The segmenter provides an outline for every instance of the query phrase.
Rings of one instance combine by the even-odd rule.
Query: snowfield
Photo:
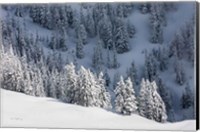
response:
[[[29,96],[24,94],[1,89],[1,127],[31,127],[31,128],[35,127],[40,128],[67,128],[102,129],[119,129],[150,130],[180,130],[178,131],[187,130],[196,130],[196,120],[186,120],[181,122],[171,123],[163,123],[165,124],[154,122],[156,121],[149,120],[138,115],[124,116],[99,108],[94,108],[90,107],[90,108],[59,102],[58,100],[50,98],[45,98]]]

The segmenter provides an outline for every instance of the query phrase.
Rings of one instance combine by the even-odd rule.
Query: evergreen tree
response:
[[[120,80],[117,84],[117,86],[115,90],[116,97],[115,101],[115,105],[116,111],[122,114],[129,115],[132,113],[136,113],[137,109],[137,104],[135,96],[135,93],[133,89],[132,83],[129,77],[124,83],[123,77],[121,75]]]
[[[154,80],[151,84],[153,92],[152,90],[153,102],[155,109],[154,107],[153,112],[154,116],[153,116],[155,121],[162,122],[166,122],[167,118],[165,104],[157,91],[157,85],[155,81]]]
[[[123,53],[129,51],[128,36],[127,28],[126,28],[124,23],[122,19],[120,18],[116,18],[115,22],[115,26],[114,35],[115,45],[117,53]]]
[[[138,101],[138,110],[140,115],[144,117],[146,117],[146,110],[147,104],[146,106],[147,100],[147,91],[146,86],[147,88],[146,83],[146,81],[143,77],[140,84],[140,89]]]
[[[83,44],[83,45],[87,44],[87,33],[84,25],[82,24],[80,24],[77,31],[77,38],[80,39],[81,39],[81,40]]]
[[[78,35],[78,39],[76,45],[76,57],[80,59],[82,59],[84,57],[84,53],[83,49],[84,47],[83,46],[83,42],[80,35],[79,37]]]
[[[138,105],[139,110],[139,114],[142,116],[146,117],[146,118],[160,122],[165,122],[167,119],[166,110],[165,105],[162,99],[157,91],[157,85],[155,81],[151,82],[149,82],[148,78],[146,81],[143,79],[142,79],[140,87],[139,102],[139,107]]]
[[[94,37],[96,35],[95,32],[95,25],[94,20],[92,14],[92,13],[88,8],[87,13],[85,24],[86,26],[85,25],[86,29],[87,32],[90,37]]]
[[[113,47],[113,43],[112,28],[112,24],[110,20],[106,14],[104,13],[103,17],[99,22],[97,26],[97,35],[98,33],[100,37],[103,41],[104,46],[103,47],[107,49],[112,49]]]
[[[77,102],[79,100],[76,100],[77,96],[78,96],[76,92],[77,88],[78,88],[77,83],[77,75],[75,71],[75,65],[72,63],[70,63],[70,64],[66,66],[66,87],[64,91],[65,96],[64,100],[69,103],[73,103],[72,104]]]
[[[32,84],[34,91],[34,95],[37,96],[41,96],[41,97],[45,96],[44,88],[41,74],[40,70],[35,66],[33,66],[34,70],[33,68],[32,77]]]
[[[67,51],[68,50],[67,41],[67,35],[65,30],[63,28],[59,39],[59,48],[63,51]]]
[[[145,74],[145,78],[151,81],[153,81],[157,79],[158,73],[158,69],[157,71],[158,66],[157,62],[155,58],[152,54],[147,55],[149,56],[145,56],[145,69],[144,70]]]
[[[95,79],[91,72],[83,67],[82,66],[78,73],[79,77],[78,75],[78,85],[77,87],[79,88],[77,97],[75,101],[75,105],[76,104],[88,107],[91,106],[99,106],[98,101],[98,97],[99,89],[96,89],[95,84],[95,80],[93,79]]]
[[[100,107],[105,108],[111,108],[112,107],[111,104],[111,98],[109,93],[106,89],[106,83],[104,79],[104,76],[102,72],[100,72],[97,79],[97,88],[100,89],[99,98],[100,103]]]
[[[161,4],[155,3],[151,5],[151,15],[150,20],[151,32],[151,36],[150,41],[153,43],[162,43],[163,41],[163,24],[165,20],[162,16],[163,12],[162,13],[162,8]]]
[[[93,57],[92,60],[92,64],[95,69],[97,72],[98,74],[101,70],[102,72],[103,65],[103,61],[102,46],[102,41],[100,40],[98,40],[97,45],[94,49]]]

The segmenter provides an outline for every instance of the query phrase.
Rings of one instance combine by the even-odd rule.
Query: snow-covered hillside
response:
[[[194,125],[195,114],[195,73],[195,6],[196,2],[184,2],[166,3],[71,3],[61,4],[1,5],[0,12],[0,20],[2,35],[2,43],[0,43],[0,82],[2,89],[4,118],[4,125],[17,126],[37,126],[41,123],[46,127],[75,127],[75,125],[80,128],[120,128],[129,129],[133,128],[137,129],[142,128],[142,122],[147,122],[148,128],[157,129],[161,128],[178,129],[187,124],[190,126],[182,129],[191,129]],[[10,108],[11,102],[18,101],[21,106],[25,103],[26,105],[22,107],[15,106],[19,109],[14,117]],[[6,90],[17,91],[28,95],[11,92]],[[86,124],[85,121],[88,117],[92,117]],[[94,106],[104,108],[102,109],[89,107]],[[45,116],[39,121],[34,121],[39,119],[37,118]],[[147,119],[157,120],[156,123]],[[43,98],[36,98],[31,96],[45,97]],[[29,115],[29,110],[34,113]],[[52,119],[46,119],[47,115]],[[131,116],[121,116],[126,114]],[[84,116],[81,120],[79,116]],[[75,123],[78,119],[80,123]],[[165,121],[174,123],[165,123]]]
[[[158,123],[151,120],[146,119],[137,115],[125,116],[110,112],[100,108],[94,108],[92,107],[88,108],[80,106],[63,103],[55,99],[49,98],[44,98],[34,97],[15,92],[10,91],[1,89],[1,127],[23,127],[58,128],[77,128],[100,129],[123,129],[146,130],[176,130],[180,131],[185,130],[195,130],[195,124],[196,124],[195,120],[190,120],[174,123]]]

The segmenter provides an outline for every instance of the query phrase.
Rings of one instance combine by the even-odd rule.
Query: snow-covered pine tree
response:
[[[149,81],[153,81],[157,79],[158,73],[158,68],[157,70],[158,66],[157,62],[155,58],[152,54],[150,54],[147,56],[146,54],[145,59],[145,67],[144,71],[145,79],[148,79]]]
[[[115,108],[117,112],[122,114],[129,115],[133,113],[136,113],[137,111],[137,102],[135,97],[135,93],[133,89],[132,83],[130,78],[129,78],[124,82],[123,78],[121,75],[120,80],[117,84],[116,88],[115,89],[116,98],[115,99]]]
[[[59,38],[59,48],[63,51],[67,51],[68,50],[67,41],[67,37],[68,37],[66,33],[66,31],[63,27],[61,33],[61,34]]]
[[[125,80],[126,90],[127,96],[125,100],[125,105],[127,110],[131,113],[137,113],[138,109],[138,106],[137,108],[138,103],[136,98],[134,89],[135,89],[132,84],[132,82],[130,78],[127,78],[129,79]]]
[[[114,33],[114,37],[115,45],[117,53],[120,53],[121,54],[130,50],[130,48],[128,42],[128,37],[129,39],[127,29],[122,19],[123,18],[116,18],[115,21],[114,30],[115,28]]]
[[[75,65],[72,63],[71,63],[65,67],[66,69],[66,87],[64,91],[65,97],[64,96],[64,101],[69,102],[67,103],[72,103],[72,104],[77,102],[78,101],[77,99],[79,95],[76,94],[79,94],[75,92],[77,91],[78,93],[77,88],[78,90],[77,81],[77,75],[75,71]]]
[[[96,35],[95,30],[95,25],[94,20],[92,15],[92,11],[88,9],[87,10],[87,14],[85,23],[86,27],[85,25],[86,29],[86,30],[88,34],[90,37],[94,37]]]
[[[150,42],[155,43],[162,43],[163,41],[163,26],[164,18],[163,20],[161,14],[163,13],[162,10],[161,4],[157,3],[153,3],[152,5],[151,3],[151,11],[150,15],[151,13],[150,21],[151,31],[151,35]]]
[[[75,98],[75,104],[76,104],[88,107],[91,106],[99,106],[98,96],[99,90],[98,88],[97,90],[95,86],[96,84],[94,75],[90,72],[90,70],[85,69],[82,65],[78,73],[78,79],[77,86],[78,90],[77,91],[78,93]]]
[[[153,96],[154,90],[151,84],[147,78],[146,80],[146,93],[145,94],[146,98],[145,96],[146,100],[146,104],[145,102],[146,106],[145,114],[146,116],[145,117],[149,119],[154,120],[154,111],[155,107],[154,104],[154,100]]]
[[[95,28],[96,34],[99,30],[99,28],[98,27],[101,20],[104,19],[104,16],[106,12],[105,11],[105,4],[101,3],[96,3],[93,8],[93,11],[92,11],[95,24]]]
[[[171,53],[170,51],[170,56],[174,56],[178,58],[176,59],[182,59],[183,55],[183,50],[182,52],[183,46],[183,39],[181,35],[180,36],[180,32],[177,32],[171,42],[170,49]]]
[[[138,109],[139,107],[139,113],[140,115],[152,120],[154,120],[160,122],[165,122],[167,119],[166,110],[165,105],[162,99],[157,91],[157,85],[155,81],[151,82],[149,82],[148,78],[146,81],[143,79],[142,79],[140,88],[139,100],[139,104]]]
[[[33,79],[34,80],[32,80],[35,91],[35,96],[37,96],[44,97],[45,95],[44,87],[41,73],[40,69],[37,67],[35,67],[33,77],[32,75]]]
[[[84,53],[83,48],[84,48],[82,39],[80,35],[79,35],[77,40],[76,47],[76,57],[80,59],[84,58]]]
[[[156,82],[154,81],[152,82],[151,83],[152,94],[153,100],[153,112],[152,110],[153,114],[154,120],[160,122],[166,122],[167,118],[165,104],[157,91],[157,87],[158,89]]]
[[[62,5],[59,9],[60,18],[60,22],[59,29],[63,29],[61,28],[67,29],[68,27],[68,20],[67,15],[65,11],[65,7],[63,6]]]
[[[112,49],[113,47],[113,41],[112,28],[112,24],[108,16],[104,13],[103,17],[99,22],[97,26],[97,35],[98,33],[101,39],[102,39],[104,43],[102,44],[104,44],[103,47],[107,49]]]
[[[27,68],[24,74],[24,93],[28,95],[34,95],[33,91],[33,87],[31,82],[30,73],[30,69]]]
[[[169,55],[168,49],[167,51],[164,47],[163,49],[159,48],[158,51],[158,56],[156,57],[159,63],[159,68],[162,72],[163,71],[167,70],[169,61],[168,55]]]
[[[100,107],[108,109],[111,109],[112,107],[111,102],[111,98],[109,93],[106,88],[106,84],[104,78],[104,74],[101,72],[100,72],[96,81],[97,81],[97,88],[100,89],[99,97],[98,99],[100,102]]]
[[[81,40],[83,44],[83,45],[87,44],[87,33],[84,25],[82,24],[81,23],[78,27],[77,34],[77,38],[80,39],[81,39]]]
[[[119,82],[117,82],[116,87],[114,93],[115,91],[115,108],[116,112],[123,114],[126,114],[124,110],[124,105],[123,107],[124,103],[123,91],[125,91],[125,86],[126,88],[123,77],[121,75],[120,78]]]
[[[46,21],[45,22],[45,17],[46,11],[45,13],[46,9],[46,5],[42,4],[38,7],[38,13],[37,11],[38,14],[39,24],[43,26],[45,25]]]
[[[98,74],[101,70],[102,72],[103,64],[104,64],[103,60],[102,47],[103,43],[102,45],[103,42],[99,39],[95,48],[94,49],[93,57],[92,60],[92,64],[95,69],[97,72]]]
[[[47,89],[48,93],[48,96],[51,97],[56,98],[56,83],[57,79],[56,81],[57,77],[56,79],[57,75],[57,70],[53,69],[52,70],[48,80],[48,88],[47,86],[48,90]]]

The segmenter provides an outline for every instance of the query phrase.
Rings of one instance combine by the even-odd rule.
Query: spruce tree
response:
[[[66,66],[66,88],[64,89],[64,93],[65,95],[64,100],[69,103],[76,103],[77,100],[76,99],[78,95],[77,95],[76,91],[78,87],[77,84],[77,75],[75,71],[75,65],[72,63],[70,63],[70,64]]]
[[[97,79],[97,88],[100,89],[99,98],[98,100],[100,101],[100,107],[105,108],[111,109],[110,108],[112,107],[111,102],[111,98],[109,92],[107,90],[106,83],[104,79],[104,76],[102,72],[100,72]]]
[[[127,29],[122,19],[120,18],[116,18],[115,20],[114,37],[115,45],[117,53],[120,53],[121,54],[130,50],[129,44],[128,41],[128,34]]]
[[[76,45],[76,57],[80,59],[82,59],[84,57],[84,53],[83,49],[84,47],[83,46],[83,42],[81,36],[78,36],[78,39]]]
[[[136,113],[137,111],[137,102],[135,97],[135,93],[133,89],[132,83],[129,77],[124,83],[123,77],[121,75],[120,80],[117,84],[115,91],[116,96],[115,103],[115,107],[117,112],[122,114],[129,115],[133,113]]]

